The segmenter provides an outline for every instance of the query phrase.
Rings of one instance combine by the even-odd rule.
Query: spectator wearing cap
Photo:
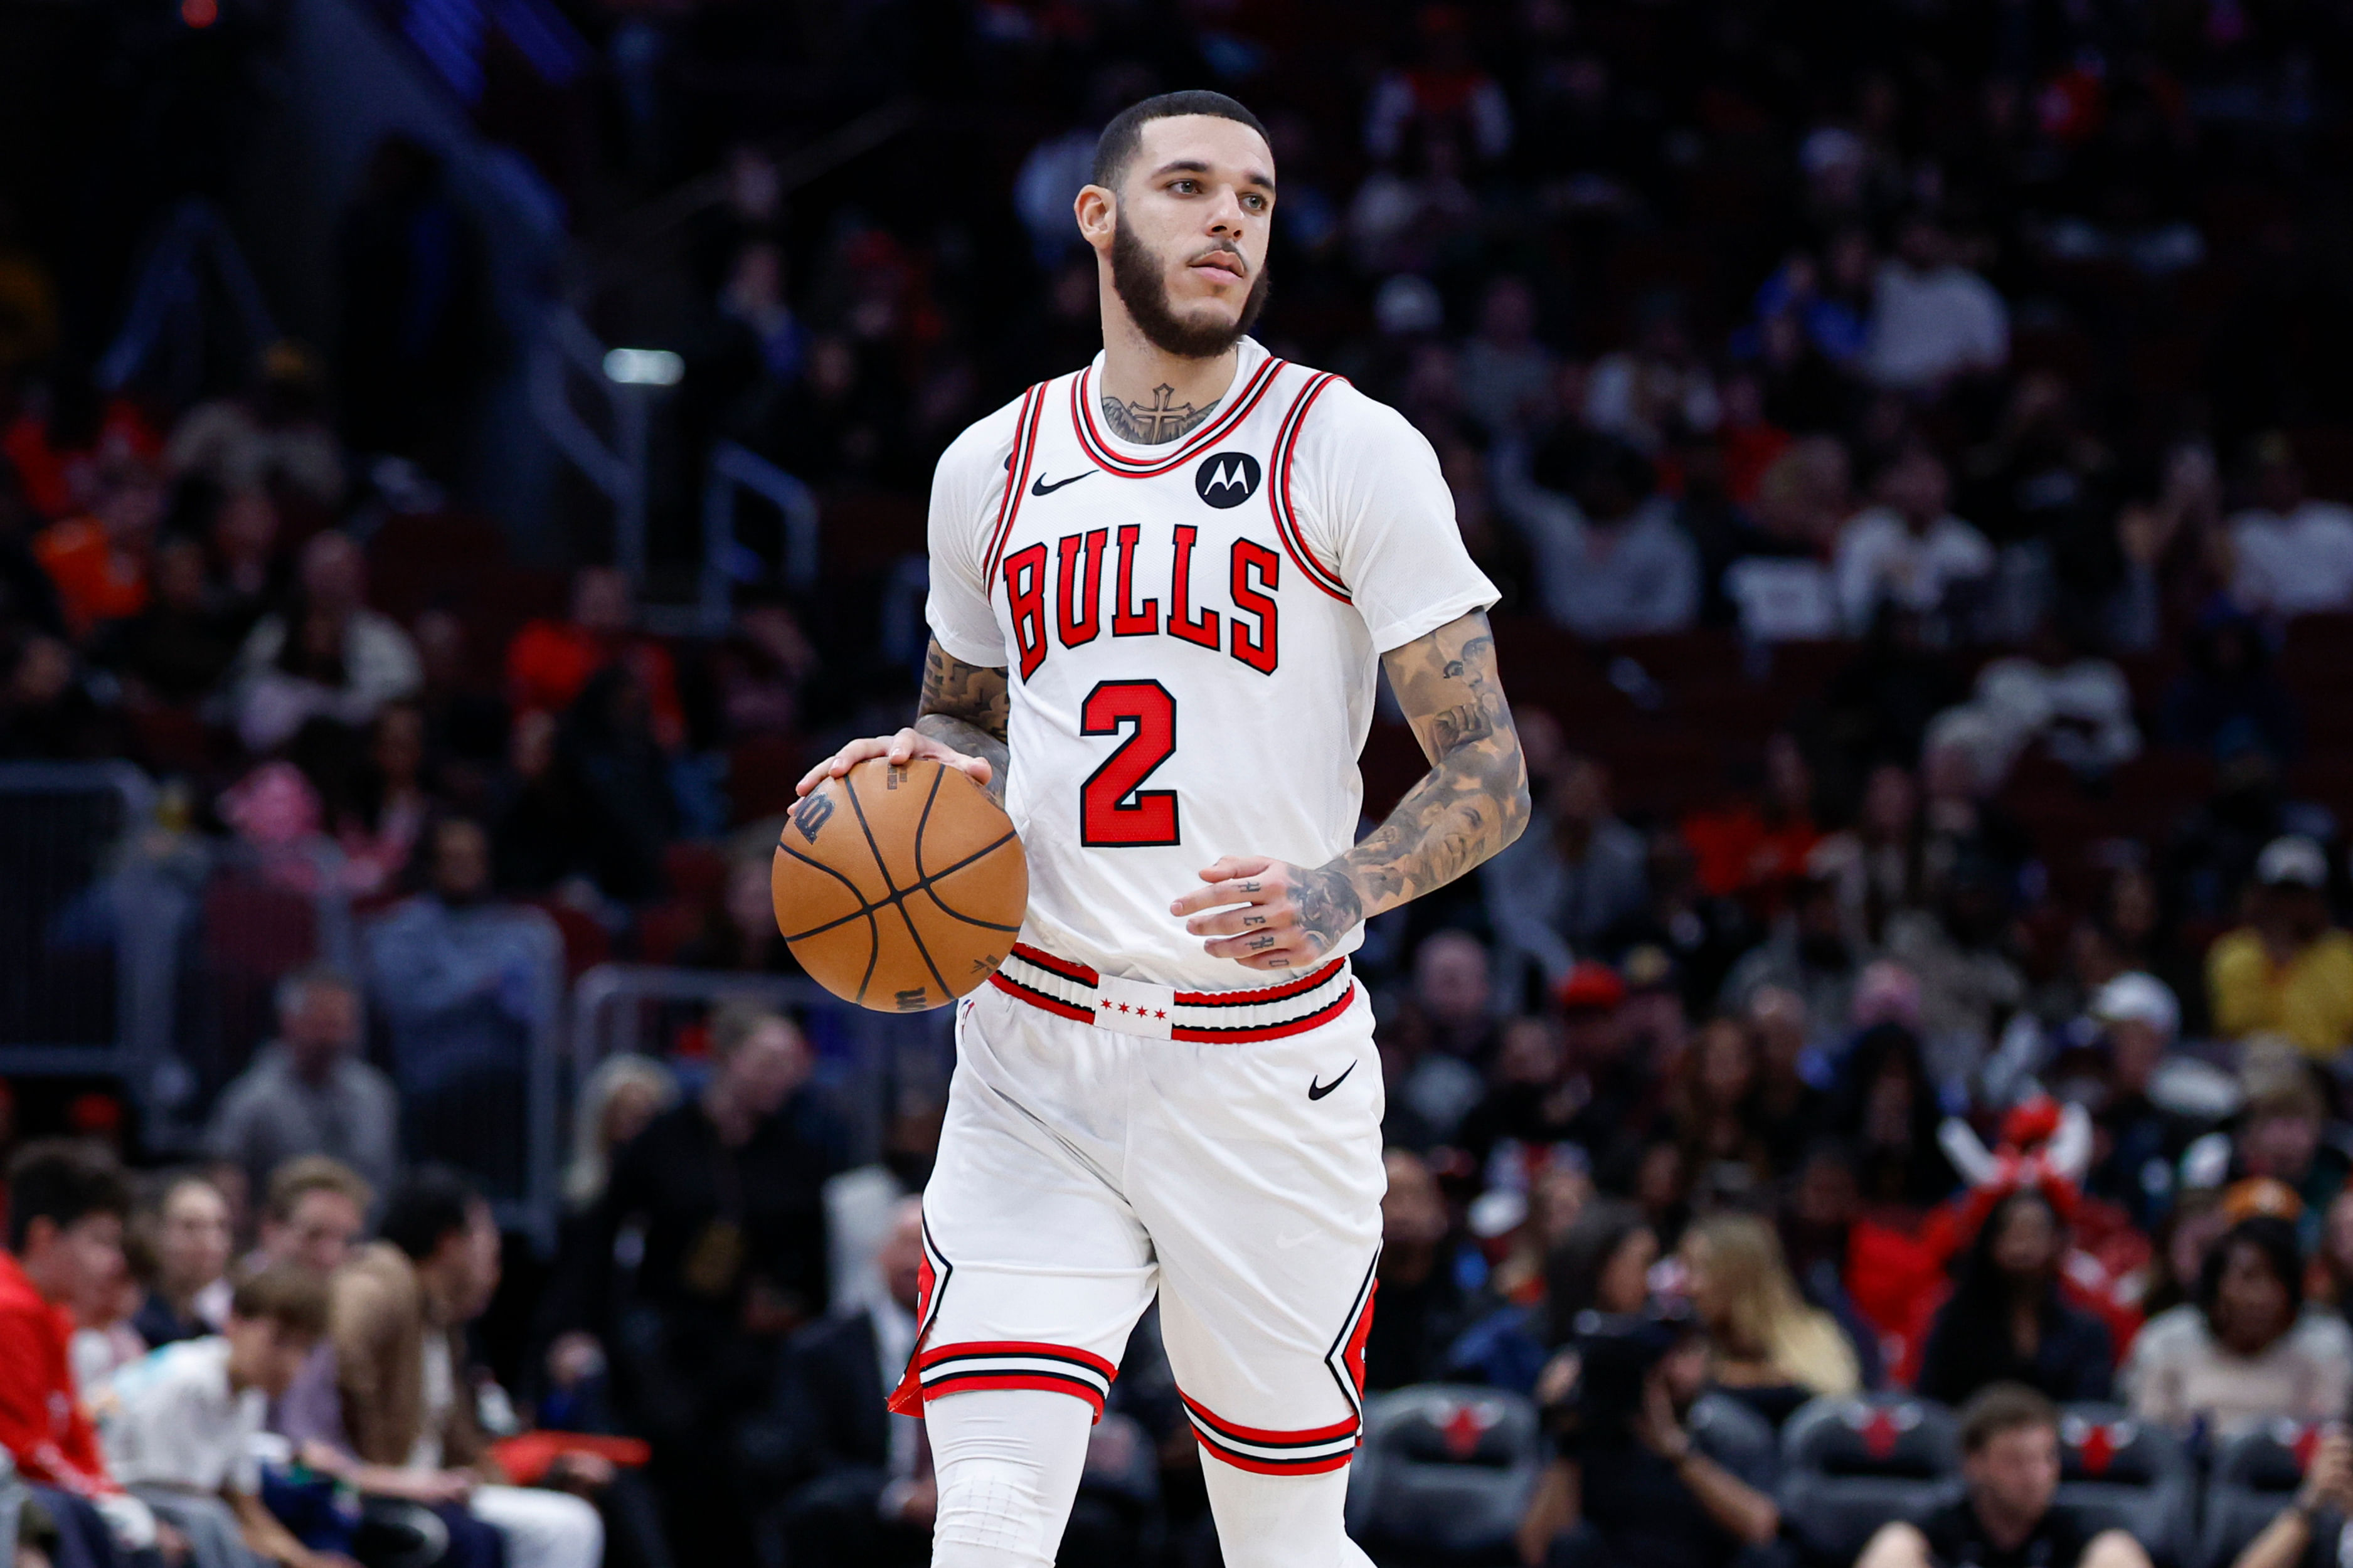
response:
[[[1886,1524],[1872,1538],[1856,1568],[1943,1568],[1947,1565],[1980,1564],[1999,1568],[2150,1568],[2147,1552],[2120,1529],[2097,1531],[2056,1499],[2061,1472],[2058,1410],[2046,1396],[2017,1384],[1996,1384],[1985,1389],[1960,1412],[1964,1494],[1912,1521]]]
[[[1565,758],[1528,832],[1481,868],[1482,889],[1507,973],[1522,973],[1533,963],[1546,984],[1556,984],[1607,931],[1641,912],[1648,902],[1647,852],[1642,837],[1613,812],[1608,770],[1588,757]]]
[[[2353,935],[2333,926],[2326,899],[2329,870],[2327,855],[2318,843],[2299,834],[2274,838],[2260,854],[2255,869],[2256,887],[2249,922],[2217,940],[2207,956],[2207,980],[2216,1033],[2232,1039],[2261,1032],[2283,1033],[2314,1058],[2333,1059],[2353,1037]]]
[[[2304,1302],[2304,1260],[2294,1223],[2273,1214],[2258,1214],[2237,1222],[2205,1256],[2193,1300],[2162,1312],[2147,1323],[2134,1343],[2118,1382],[2136,1415],[2184,1433],[2200,1424],[2222,1436],[2255,1421],[2281,1417],[2306,1422],[2342,1418],[2353,1383],[2353,1335],[2341,1317]]]
[[[2192,1134],[2187,1120],[2159,1107],[2151,1098],[2151,1082],[2179,1034],[2179,1008],[2170,989],[2146,973],[2131,972],[2109,979],[2094,996],[2086,1016],[2100,1033],[2103,1075],[2094,1118],[2105,1151],[2088,1173],[2085,1185],[2090,1194],[2122,1205],[2143,1230],[2154,1226],[2172,1201],[2174,1163]]]

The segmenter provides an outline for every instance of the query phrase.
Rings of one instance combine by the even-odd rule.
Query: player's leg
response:
[[[1171,1042],[1155,1060],[1155,1095],[1139,1101],[1126,1188],[1152,1237],[1161,1267],[1162,1324],[1170,1363],[1198,1443],[1226,1568],[1357,1568],[1366,1561],[1344,1531],[1346,1477],[1360,1426],[1362,1363],[1380,1233],[1382,1086],[1368,1007],[1361,995],[1338,1022],[1298,1036],[1229,1045]]]
[[[1093,1413],[1084,1403],[1057,1394],[1024,1389],[977,1390],[937,1398],[927,1406],[926,1423],[940,1486],[932,1558],[933,1568],[1052,1568],[1084,1468]]]
[[[921,1397],[938,1489],[934,1563],[943,1568],[1039,1568],[1051,1563],[1078,1488],[1090,1428],[1100,1413],[1134,1324],[1152,1298],[1157,1272],[1141,1224],[1106,1175],[1122,1161],[1130,1055],[1145,1043],[1056,1017],[987,991],[959,1010],[959,1055],[938,1157],[924,1195],[925,1274],[918,1350],[893,1406],[909,1411]]]

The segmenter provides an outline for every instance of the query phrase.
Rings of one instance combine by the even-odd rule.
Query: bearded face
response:
[[[1223,320],[1215,301],[1208,301],[1181,315],[1171,298],[1170,276],[1176,267],[1190,267],[1211,258],[1229,257],[1237,271],[1247,271],[1247,261],[1239,247],[1229,241],[1193,242],[1182,251],[1181,259],[1155,253],[1131,226],[1124,222],[1115,228],[1111,246],[1113,288],[1146,340],[1165,353],[1185,358],[1206,359],[1223,354],[1251,329],[1265,303],[1270,285],[1270,271],[1261,264],[1237,316]]]

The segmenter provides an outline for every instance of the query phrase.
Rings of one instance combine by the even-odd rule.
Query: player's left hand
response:
[[[1309,869],[1264,857],[1224,858],[1198,873],[1207,886],[1173,900],[1171,913],[1185,917],[1189,933],[1208,938],[1203,948],[1213,956],[1233,959],[1250,968],[1280,972],[1303,968],[1320,960],[1360,918],[1361,900],[1344,875],[1330,868]]]

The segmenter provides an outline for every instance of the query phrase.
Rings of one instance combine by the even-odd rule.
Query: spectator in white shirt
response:
[[[1956,584],[1985,578],[1996,563],[1992,546],[1976,528],[1948,512],[1949,479],[1945,465],[1924,442],[1908,444],[1881,474],[1877,487],[1879,503],[1850,520],[1840,535],[1833,568],[1841,612],[1851,636],[1867,633],[1883,604],[1926,616],[1940,611]]]
[[[1896,257],[1882,264],[1876,281],[1864,363],[1873,382],[1898,391],[1934,392],[1956,376],[1997,370],[2006,364],[2010,351],[2008,310],[1993,287],[1955,259],[1949,238],[1935,221],[1922,215],[1905,223],[1899,237]]]
[[[1581,637],[1596,640],[1681,630],[1694,625],[1700,603],[1700,565],[1697,546],[1675,522],[1672,503],[1654,493],[1649,462],[1622,443],[1598,439],[1577,453],[1566,480],[1573,495],[1545,488],[1529,476],[1527,449],[1516,440],[1499,444],[1493,466],[1494,501],[1528,542],[1543,607],[1555,621]]]
[[[262,1431],[268,1402],[284,1392],[325,1331],[329,1305],[324,1278],[297,1265],[276,1263],[248,1276],[235,1288],[221,1333],[172,1343],[118,1373],[102,1411],[100,1436],[111,1469],[121,1483],[179,1529],[190,1542],[192,1568],[254,1568],[257,1561],[274,1561],[290,1568],[349,1568],[348,1559],[304,1548],[263,1506],[255,1441]]]
[[[2233,516],[2228,527],[2233,563],[2232,597],[2245,610],[2285,618],[2311,613],[2353,609],[2353,508],[2306,496],[2303,473],[2285,437],[2274,433],[2257,442],[2253,489],[2255,504]]]
[[[1590,429],[1625,440],[1644,453],[1658,454],[1681,434],[1711,434],[1722,419],[1721,400],[1709,368],[1694,350],[1678,304],[1672,295],[1662,294],[1645,302],[1635,346],[1603,356],[1594,363],[1588,378],[1584,416]]]

